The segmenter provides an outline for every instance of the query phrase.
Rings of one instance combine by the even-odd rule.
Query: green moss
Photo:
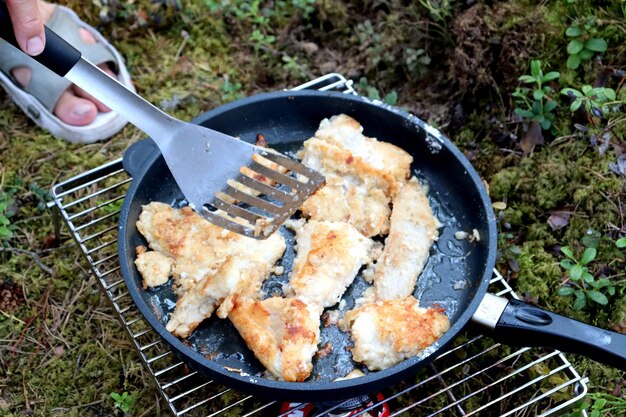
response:
[[[518,258],[520,270],[518,278],[515,282],[515,289],[521,294],[528,294],[532,297],[536,297],[540,299],[541,303],[549,302],[553,295],[554,291],[558,284],[562,275],[556,259],[545,251],[543,247],[543,242],[526,242],[521,246],[522,252]]]

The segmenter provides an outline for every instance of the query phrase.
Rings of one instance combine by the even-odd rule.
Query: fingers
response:
[[[6,0],[6,2],[12,22],[17,42],[24,51],[30,55],[38,55],[43,51],[45,43],[45,36],[43,22],[39,8],[38,0]]]

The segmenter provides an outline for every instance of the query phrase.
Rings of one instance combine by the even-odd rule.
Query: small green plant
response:
[[[424,49],[420,48],[419,49],[407,48],[405,51],[405,63],[409,72],[414,73],[420,76],[426,74],[428,65],[431,63],[431,58],[427,54]]]
[[[374,100],[381,100],[381,94],[376,87],[370,85],[365,77],[363,77],[358,81],[360,82],[354,86],[361,94],[366,96]],[[386,94],[382,100],[387,104],[392,105],[392,106],[397,104],[398,96],[397,92],[393,89],[390,93]]]
[[[453,6],[451,0],[419,0],[419,3],[427,9],[431,17],[435,22],[445,22],[446,19],[451,16],[453,10]]]
[[[621,249],[622,248],[626,248],[626,236],[624,237],[622,237],[616,240],[615,244],[616,246],[617,247]]]
[[[519,79],[522,83],[530,85],[530,87],[518,87],[512,95],[516,100],[518,107],[514,108],[514,113],[523,118],[539,124],[543,130],[549,130],[552,126],[553,116],[553,112],[557,106],[557,102],[550,96],[553,90],[547,83],[556,79],[560,76],[559,72],[553,71],[544,74],[541,68],[541,61],[537,60],[533,60],[530,64],[530,75],[522,75]]]
[[[133,405],[135,401],[134,397],[127,392],[122,393],[124,394],[120,394],[113,392],[110,395],[115,402],[114,406],[119,409],[125,414],[129,412]]]
[[[566,247],[561,247],[561,251],[568,259],[561,260],[560,266],[567,271],[569,279],[558,291],[559,296],[574,296],[573,309],[580,310],[584,308],[589,300],[601,305],[608,305],[608,298],[601,290],[605,289],[607,293],[611,296],[615,294],[616,290],[609,279],[605,278],[596,279],[589,271],[588,265],[596,258],[597,252],[596,248],[592,247],[587,247],[580,259],[576,258],[570,248]]]
[[[223,79],[223,83],[221,88],[222,94],[222,99],[224,102],[228,102],[240,99],[245,96],[242,91],[242,84],[239,82],[231,82],[228,75],[224,75]]]
[[[13,228],[7,212],[7,203],[3,200],[0,204],[0,242],[8,241],[13,235]]]
[[[580,66],[581,62],[589,61],[593,57],[595,53],[601,53],[607,51],[608,43],[603,38],[594,38],[593,35],[596,31],[595,26],[595,18],[593,16],[581,22],[576,22],[569,27],[565,33],[567,37],[571,39],[567,46],[567,51],[569,55],[567,62],[567,67],[571,69],[576,69]]]
[[[583,417],[583,409],[588,417],[617,416],[626,414],[626,399],[603,393],[589,393],[578,409],[564,416],[565,417]]]
[[[581,90],[570,88],[565,88],[561,90],[561,94],[566,95],[574,99],[570,106],[570,111],[575,113],[583,104],[587,114],[595,116],[600,118],[605,117],[613,110],[612,107],[618,107],[622,104],[626,104],[626,98],[622,101],[616,99],[616,92],[612,88],[600,87],[593,87],[589,85],[583,85]]]

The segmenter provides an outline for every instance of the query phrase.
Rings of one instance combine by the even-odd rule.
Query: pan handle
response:
[[[474,321],[492,330],[494,339],[510,345],[551,347],[559,350],[583,355],[597,361],[622,370],[626,370],[626,335],[601,329],[539,308],[514,299],[509,300],[487,293],[473,318]]]
[[[158,147],[154,141],[148,138],[148,139],[141,140],[133,144],[125,151],[122,163],[125,171],[133,178],[138,178],[143,177],[144,173],[151,165],[154,160],[160,153]]]

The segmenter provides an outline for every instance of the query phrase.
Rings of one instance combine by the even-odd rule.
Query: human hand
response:
[[[43,51],[45,43],[45,35],[43,21],[37,0],[5,0],[10,15],[14,30],[16,39],[21,49],[30,55],[38,55]]]

